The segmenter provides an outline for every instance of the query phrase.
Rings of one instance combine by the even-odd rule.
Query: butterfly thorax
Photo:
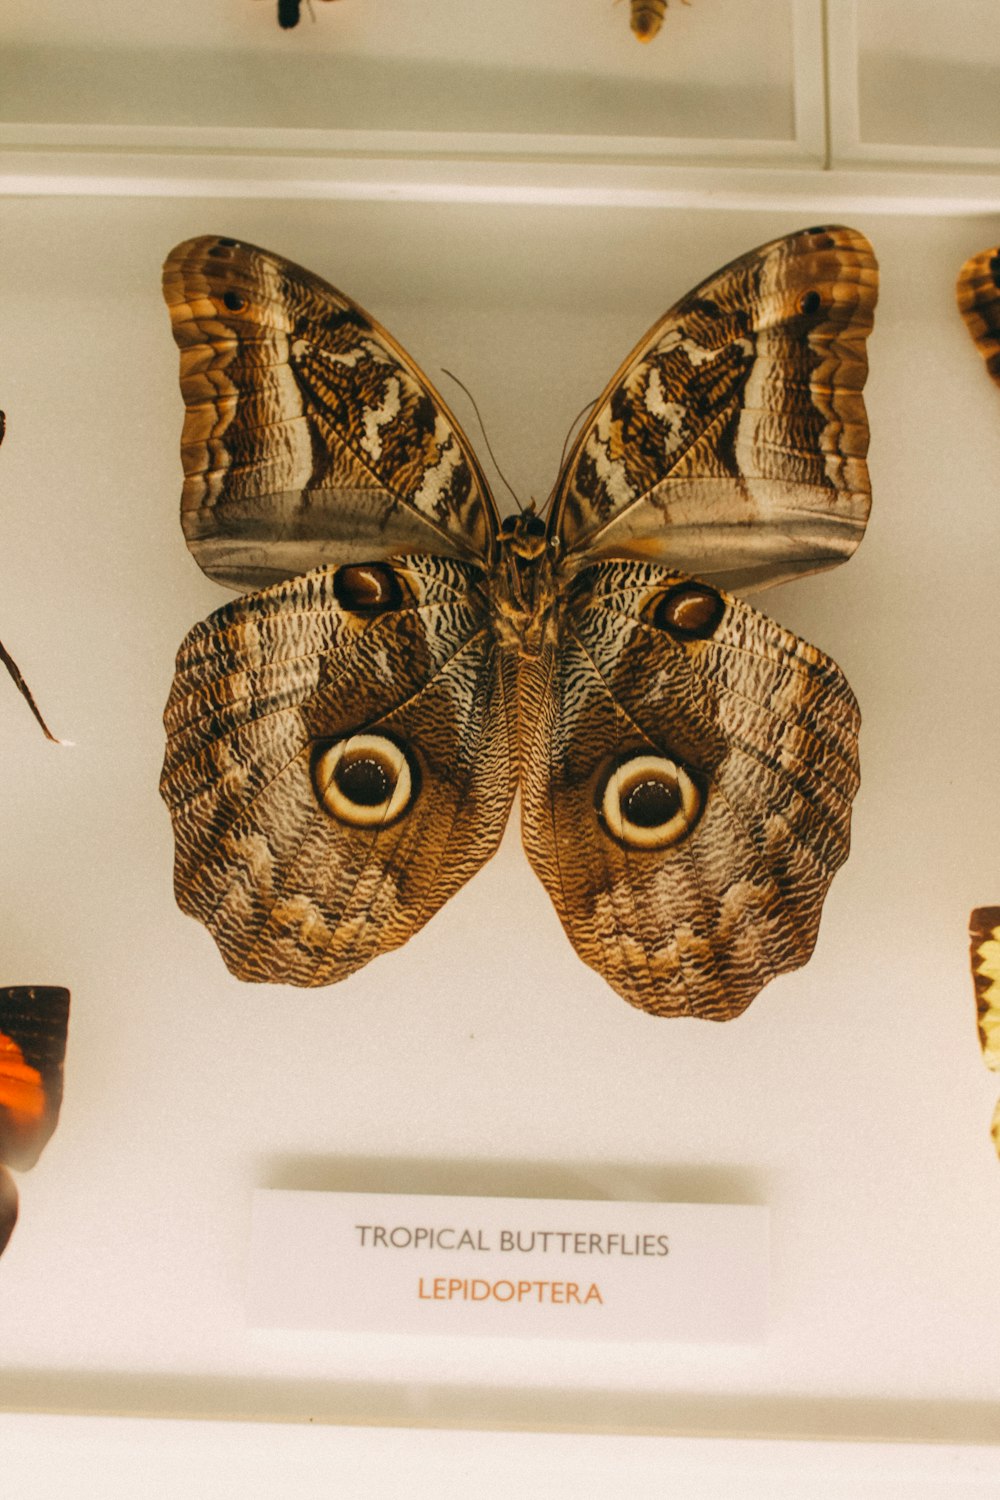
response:
[[[533,508],[503,520],[499,536],[499,557],[489,579],[489,598],[495,633],[500,644],[515,649],[522,657],[537,657],[557,635],[557,606],[559,594],[554,568],[554,543],[547,537],[545,525]]]

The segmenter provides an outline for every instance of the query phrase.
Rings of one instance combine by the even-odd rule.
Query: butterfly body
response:
[[[857,704],[835,664],[729,593],[733,584],[761,586],[840,562],[860,540],[869,504],[862,386],[876,275],[869,245],[851,230],[821,228],[773,242],[717,273],[657,323],[624,361],[569,452],[544,520],[532,510],[501,521],[476,456],[447,406],[409,356],[362,308],[299,266],[228,238],[202,237],[172,251],[164,271],[186,402],[182,520],[190,549],[208,574],[247,593],[192,630],[181,649],[165,719],[168,741],[161,787],[174,821],[178,904],[208,925],[234,974],[249,980],[326,985],[406,939],[495,852],[519,787],[523,844],[577,951],[629,1001],[655,1014],[737,1015],[766,981],[809,957],[827,885],[847,853],[850,802],[857,784]]]

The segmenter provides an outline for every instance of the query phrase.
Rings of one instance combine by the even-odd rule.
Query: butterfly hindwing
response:
[[[825,893],[849,846],[850,803],[858,784],[856,703],[841,672],[827,657],[734,597],[652,564],[602,563],[580,574],[570,600],[561,645],[522,670],[522,828],[529,859],[549,892],[576,950],[629,1002],[651,1012],[727,1019],[739,1013],[769,979],[804,963],[812,952]]]
[[[210,927],[232,972],[245,979],[326,985],[411,936],[492,854],[503,833],[515,787],[514,679],[490,632],[477,568],[451,560],[418,555],[385,565],[320,570],[234,602],[191,631],[182,647],[165,719],[169,740],[161,787],[172,814],[176,840],[175,889],[180,906]]]
[[[362,308],[311,273],[268,251],[223,237],[207,236],[178,245],[164,263],[163,287],[181,357],[181,386],[184,400],[182,524],[192,553],[207,574],[241,591],[294,576],[330,561],[361,563],[418,550],[478,560],[489,556],[496,527],[495,509],[472,449],[439,395],[401,348]]]
[[[24,1172],[33,1166],[56,1127],[62,1099],[64,1058],[70,993],[62,987],[17,986],[0,988],[0,1254],[5,1247],[17,1219],[17,1190],[8,1168]]]
[[[592,557],[654,558],[728,588],[759,588],[834,565],[850,557],[864,533],[871,502],[866,459],[869,431],[861,392],[867,372],[865,341],[872,326],[878,269],[870,244],[854,230],[833,226],[800,232],[758,248],[708,278],[650,329],[610,382],[574,446],[557,488],[551,528],[568,550]]]

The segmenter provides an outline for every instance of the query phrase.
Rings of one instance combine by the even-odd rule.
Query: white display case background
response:
[[[570,420],[662,309],[721,262],[800,223],[783,211],[679,213],[509,206],[39,198],[7,202],[0,307],[8,436],[0,455],[4,638],[71,751],[46,746],[11,687],[0,727],[6,781],[0,889],[7,982],[67,982],[74,991],[62,1122],[36,1169],[21,1177],[22,1218],[0,1267],[1,1401],[8,1410],[637,1431],[993,1444],[998,1432],[1000,1305],[990,1278],[1000,1259],[1000,1171],[988,1134],[997,1086],[978,1054],[965,928],[970,907],[997,899],[1000,804],[995,791],[1000,698],[983,688],[1000,647],[996,584],[1000,403],[953,305],[956,268],[1000,230],[1000,221],[863,216],[884,270],[869,389],[875,503],[867,536],[849,565],[768,594],[761,605],[841,663],[863,707],[862,776],[851,859],[833,883],[813,961],[771,985],[738,1022],[656,1021],[630,1009],[574,956],[511,828],[496,858],[409,943],[340,985],[316,993],[241,985],[226,974],[211,938],[172,903],[170,824],[156,792],[172,658],[187,629],[228,596],[199,572],[180,536],[177,360],[158,286],[161,257],[179,239],[211,229],[271,245],[342,285],[383,320],[432,375],[454,368],[476,394],[496,450],[521,496],[546,493]],[[248,1331],[245,1310],[250,1204],[255,1187],[764,1204],[772,1213],[772,1331],[763,1346],[372,1337]]]
[[[0,50],[0,193],[89,193],[595,203],[624,206],[800,205],[821,191],[828,203],[911,212],[1000,211],[1000,98],[994,85],[1000,58],[994,0],[698,0],[670,4],[662,33],[646,47],[631,37],[625,0],[504,0],[504,4],[471,6],[464,0],[346,0],[316,5],[293,32],[278,30],[274,0],[173,0],[170,5],[122,6],[118,0],[7,0]]]

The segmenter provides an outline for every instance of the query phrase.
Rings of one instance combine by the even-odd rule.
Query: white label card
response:
[[[753,1342],[767,1334],[768,1209],[756,1206],[257,1190],[254,1196],[247,1305],[249,1326],[357,1332],[604,1339]]]

